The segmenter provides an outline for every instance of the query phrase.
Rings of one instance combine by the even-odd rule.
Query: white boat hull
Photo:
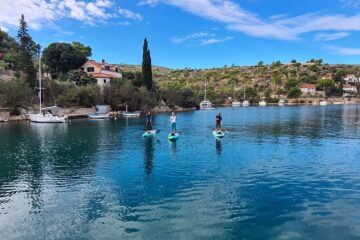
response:
[[[242,105],[244,106],[242,107],[246,107],[251,105],[250,104],[249,101],[245,100]]]
[[[140,117],[140,112],[136,112],[132,113],[127,112],[122,114],[124,117]]]
[[[68,121],[68,117],[66,116],[62,117],[54,116],[50,114],[44,114],[46,115],[40,114],[29,114],[28,116],[31,122],[42,123],[65,123]]]
[[[268,104],[264,101],[260,101],[259,104],[259,106],[263,107],[267,105]]]
[[[322,106],[326,106],[327,105],[327,101],[320,101],[320,105]]]
[[[235,101],[233,102],[232,103],[232,107],[240,107],[241,106],[241,102]]]
[[[90,114],[87,116],[91,119],[106,119],[110,117],[109,114]]]

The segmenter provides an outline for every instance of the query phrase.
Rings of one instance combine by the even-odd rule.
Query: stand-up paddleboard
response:
[[[156,136],[154,135],[160,131],[157,130],[149,130],[151,131],[147,131],[143,133],[143,137],[149,137]]]
[[[168,139],[171,141],[175,141],[179,139],[179,134],[177,133],[173,134],[171,132],[168,136]]]
[[[221,131],[219,131],[213,130],[213,134],[215,138],[220,139],[221,139],[225,137],[225,132]]]

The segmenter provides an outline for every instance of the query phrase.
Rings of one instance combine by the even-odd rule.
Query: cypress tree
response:
[[[34,65],[33,58],[37,53],[39,49],[39,45],[36,44],[32,39],[28,32],[28,27],[23,15],[22,14],[19,23],[19,27],[18,34],[17,36],[20,47],[19,48],[19,61],[18,66],[21,71],[26,74],[26,81],[30,87],[35,87],[36,83],[36,70]]]
[[[143,52],[142,73],[142,78],[143,84],[148,88],[146,89],[151,90],[153,87],[153,80],[152,71],[151,60],[150,51],[148,48],[148,42],[146,38],[144,39]]]

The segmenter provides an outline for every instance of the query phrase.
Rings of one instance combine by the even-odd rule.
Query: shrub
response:
[[[301,94],[301,90],[297,87],[292,87],[292,88],[288,90],[288,98],[298,98]]]
[[[12,108],[14,113],[18,113],[18,108],[21,107],[26,107],[30,105],[32,96],[32,91],[29,86],[25,83],[25,81],[21,79],[16,79],[18,80],[4,81],[0,81],[0,101],[1,105]]]

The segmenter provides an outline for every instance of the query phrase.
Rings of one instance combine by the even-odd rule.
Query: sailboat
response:
[[[246,100],[246,90],[244,86],[244,100],[242,106],[243,104],[243,107],[251,106],[250,105],[249,101]]]
[[[65,123],[69,120],[67,115],[61,117],[53,114],[52,109],[55,107],[43,108],[42,107],[42,81],[41,62],[41,53],[39,53],[39,68],[38,72],[39,84],[39,113],[32,114],[28,114],[28,116],[31,122],[42,123]]]
[[[259,106],[264,107],[268,104],[266,102],[265,99],[262,99],[259,103]]]
[[[200,109],[203,110],[213,110],[216,108],[212,107],[212,103],[209,100],[208,101],[206,96],[207,90],[207,83],[205,79],[205,90],[204,99],[200,104]]]
[[[235,84],[234,86],[234,95],[232,105],[232,107],[240,107],[241,106],[241,102],[237,101],[235,95]]]
[[[284,106],[285,104],[285,100],[284,99],[280,99],[278,103],[278,106]]]
[[[121,114],[125,117],[140,117],[140,113],[139,111],[135,112],[128,112],[128,105],[126,105],[126,111]]]

